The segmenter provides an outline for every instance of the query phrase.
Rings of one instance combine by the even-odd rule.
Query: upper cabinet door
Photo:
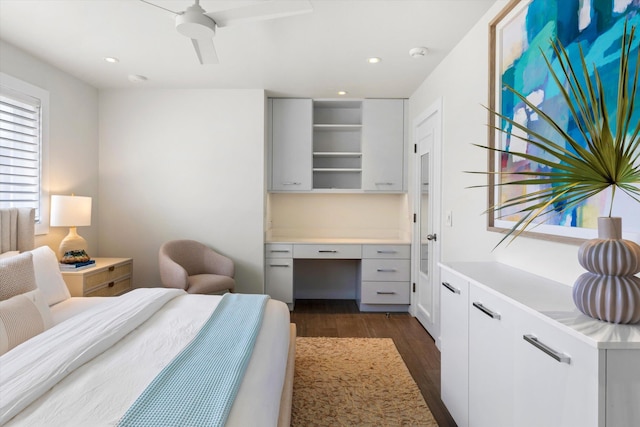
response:
[[[394,192],[405,191],[404,159],[405,155],[405,136],[404,99],[366,99],[363,103],[362,154],[362,189],[366,191]]]
[[[271,171],[270,190],[277,191],[310,191],[312,187],[312,148],[313,126],[313,108],[311,99],[273,99],[271,107]]]

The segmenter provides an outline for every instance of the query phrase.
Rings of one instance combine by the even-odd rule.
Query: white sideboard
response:
[[[640,325],[616,325],[595,320],[580,313],[573,304],[570,287],[499,263],[460,263],[441,264],[441,391],[442,399],[459,426],[524,427],[628,427],[640,425]]]
[[[410,282],[410,244],[367,243],[363,244],[356,243],[275,242],[265,244],[265,293],[276,299],[287,303],[291,310],[294,305],[294,271],[297,260],[352,261],[357,270],[353,272],[351,284],[354,288],[355,299],[360,311],[404,312],[408,311],[411,297]],[[331,264],[324,264],[322,268],[331,268]]]

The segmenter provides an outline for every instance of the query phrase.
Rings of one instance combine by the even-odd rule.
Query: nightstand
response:
[[[85,268],[75,271],[61,271],[62,275],[72,297],[97,297],[116,296],[124,293],[132,289],[132,278],[133,260],[130,258],[93,258],[96,264],[91,267]]]

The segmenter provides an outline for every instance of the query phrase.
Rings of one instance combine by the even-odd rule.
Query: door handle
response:
[[[427,240],[430,241],[437,241],[437,236],[434,232],[434,234],[428,234],[426,237]]]

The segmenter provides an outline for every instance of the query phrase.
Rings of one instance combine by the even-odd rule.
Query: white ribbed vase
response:
[[[573,292],[574,302],[579,310],[585,314],[594,318],[614,323],[635,323],[640,322],[640,278],[634,276],[640,269],[640,245],[628,240],[622,239],[621,217],[600,217],[598,221],[598,238],[587,241],[579,248],[578,259],[581,265],[590,272],[580,276],[574,285]]]

